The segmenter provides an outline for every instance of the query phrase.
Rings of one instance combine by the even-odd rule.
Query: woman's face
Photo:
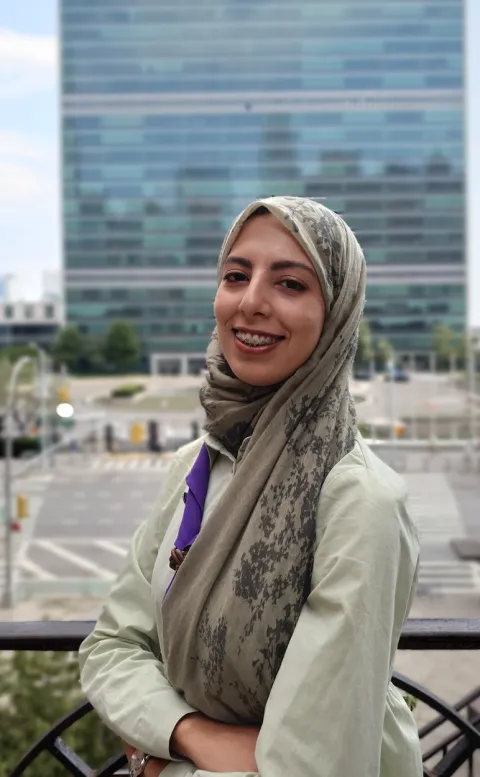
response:
[[[223,268],[221,282],[216,295],[214,308],[221,349],[233,373],[242,381],[253,386],[267,386],[283,381],[292,374],[310,357],[318,342],[324,325],[325,309],[318,277],[309,259],[298,242],[273,215],[269,214],[252,217],[243,227],[230,251]]]

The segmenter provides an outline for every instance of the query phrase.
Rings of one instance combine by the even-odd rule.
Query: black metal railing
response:
[[[0,622],[0,650],[58,651],[77,651],[80,644],[94,628],[94,621],[42,621],[40,622]],[[399,644],[399,649],[416,651],[431,650],[480,650],[480,619],[409,619],[404,626]]]
[[[438,729],[445,723],[449,723],[449,732],[442,740],[437,736],[434,745],[423,749],[424,777],[450,777],[466,764],[469,777],[474,777],[474,754],[480,751],[480,685],[452,706],[422,686],[395,672],[392,680],[399,689],[436,711],[436,717],[418,731],[422,742],[433,732],[438,733]],[[40,622],[0,622],[0,651],[77,651],[81,642],[93,630],[94,622],[86,621],[44,621]],[[73,751],[63,742],[62,735],[74,723],[92,710],[91,705],[86,700],[60,720],[29,749],[8,777],[20,777],[41,753],[49,752],[73,777],[106,777],[123,774],[122,769],[127,761],[123,754],[115,755],[98,769],[94,771]],[[480,619],[411,619],[405,624],[398,647],[403,650],[458,651],[480,650]],[[434,766],[429,766],[434,761]]]

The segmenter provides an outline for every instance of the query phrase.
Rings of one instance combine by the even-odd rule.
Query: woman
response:
[[[390,680],[395,649],[412,599],[419,554],[417,535],[405,507],[405,489],[395,473],[372,454],[358,433],[349,385],[365,294],[365,263],[359,244],[343,220],[319,203],[296,197],[274,197],[252,203],[237,219],[225,239],[219,259],[219,284],[215,302],[216,329],[207,356],[208,376],[200,398],[207,417],[207,436],[181,449],[175,456],[159,507],[135,535],[126,567],[115,585],[93,633],[83,643],[80,654],[83,689],[106,724],[125,740],[133,776],[204,777],[212,773],[282,777],[418,777],[422,774],[419,744],[413,716]]]

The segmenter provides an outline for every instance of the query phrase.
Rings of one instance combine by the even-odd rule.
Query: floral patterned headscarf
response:
[[[252,202],[239,216],[224,239],[218,266],[220,281],[224,262],[246,220],[260,208],[266,208],[298,240],[317,272],[325,304],[326,318],[319,342],[310,358],[279,386],[259,388],[244,384],[229,370],[215,331],[207,354],[208,376],[200,397],[207,416],[206,429],[236,454],[237,465],[235,474],[178,571],[162,609],[162,647],[168,678],[194,708],[218,720],[261,722],[265,704],[310,588],[319,497],[326,475],[353,448],[357,426],[349,384],[365,297],[366,271],[362,249],[342,218],[318,202],[298,197],[273,197]]]

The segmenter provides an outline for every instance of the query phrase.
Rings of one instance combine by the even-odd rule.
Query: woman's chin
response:
[[[236,378],[246,384],[256,387],[264,387],[277,384],[281,382],[285,379],[284,370],[272,370],[271,365],[265,364],[247,364],[238,359],[232,358],[227,361],[232,372]]]

